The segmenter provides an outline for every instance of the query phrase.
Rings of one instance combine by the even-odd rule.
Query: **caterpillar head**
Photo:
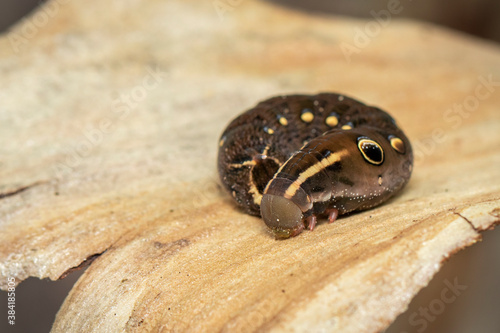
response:
[[[264,194],[261,203],[261,215],[266,224],[278,239],[284,239],[295,236],[301,232],[304,228],[303,215],[302,210],[293,201],[282,196],[269,194]]]

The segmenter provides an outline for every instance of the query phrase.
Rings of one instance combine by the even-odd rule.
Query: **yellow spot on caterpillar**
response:
[[[399,153],[404,154],[405,152],[405,146],[403,141],[399,138],[394,136],[390,136],[389,139],[390,139],[390,143],[393,149],[397,151]]]
[[[271,135],[274,134],[274,130],[271,128],[265,127],[264,129],[267,133]]]
[[[338,123],[338,119],[337,116],[333,115],[331,115],[327,117],[325,121],[327,125],[331,127],[335,127]]]
[[[219,146],[222,147],[224,145],[225,141],[226,138],[224,136],[219,142]]]
[[[284,197],[289,199],[295,195],[303,183],[309,178],[315,175],[323,170],[323,169],[328,167],[339,161],[344,157],[348,155],[348,151],[345,149],[332,154],[313,165],[307,169],[303,172],[299,174],[298,178],[292,183],[286,191]]]
[[[301,114],[301,120],[307,123],[308,123],[312,122],[314,118],[314,114],[310,111],[306,111]]]
[[[352,129],[352,126],[347,124],[345,126],[344,124],[341,128],[344,130],[348,130]]]
[[[381,185],[382,185],[382,178],[380,175],[378,179],[378,184]]]
[[[286,118],[282,116],[279,116],[279,123],[284,126],[287,126],[288,124],[288,122]]]

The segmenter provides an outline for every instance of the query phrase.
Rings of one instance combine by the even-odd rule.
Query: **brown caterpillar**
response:
[[[222,183],[236,201],[247,213],[261,216],[277,238],[287,238],[299,234],[306,226],[313,230],[318,216],[326,215],[331,223],[340,215],[373,207],[382,203],[402,189],[409,180],[412,171],[413,159],[411,143],[389,114],[375,107],[369,106],[347,96],[331,93],[322,93],[317,95],[294,95],[274,97],[261,102],[232,121],[224,131],[219,142],[218,169]]]

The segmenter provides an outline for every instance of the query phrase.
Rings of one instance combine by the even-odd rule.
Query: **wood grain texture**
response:
[[[84,2],[49,2],[25,22],[0,38],[0,227],[0,286],[5,290],[8,275],[21,281],[30,276],[57,279],[84,262],[95,259],[68,296],[54,323],[53,332],[112,331],[316,331],[373,332],[382,330],[401,312],[451,254],[480,240],[482,232],[500,222],[499,146],[500,138],[500,47],[417,22],[393,20],[347,60],[341,49],[342,42],[355,45],[355,28],[364,29],[366,21],[302,14],[259,2],[245,1],[219,16],[211,1],[132,1],[105,3],[93,0]],[[243,214],[219,186],[215,166],[218,137],[230,119],[264,98],[284,93],[312,93],[337,90],[389,111],[412,140],[416,154],[414,173],[404,192],[381,207],[339,219],[333,224],[320,223],[315,230],[286,241],[275,241],[260,219]],[[28,36],[26,26],[41,11],[51,9],[48,21]]]

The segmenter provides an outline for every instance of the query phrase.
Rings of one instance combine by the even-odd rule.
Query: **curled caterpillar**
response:
[[[224,131],[219,141],[218,170],[222,183],[236,201],[247,213],[261,216],[277,238],[287,238],[297,235],[305,228],[314,229],[318,216],[326,216],[331,223],[341,214],[368,209],[384,202],[403,188],[409,180],[412,171],[413,161],[412,149],[409,140],[390,115],[376,107],[368,106],[352,98],[334,93],[323,93],[316,95],[291,95],[274,97],[261,102],[232,121]]]

